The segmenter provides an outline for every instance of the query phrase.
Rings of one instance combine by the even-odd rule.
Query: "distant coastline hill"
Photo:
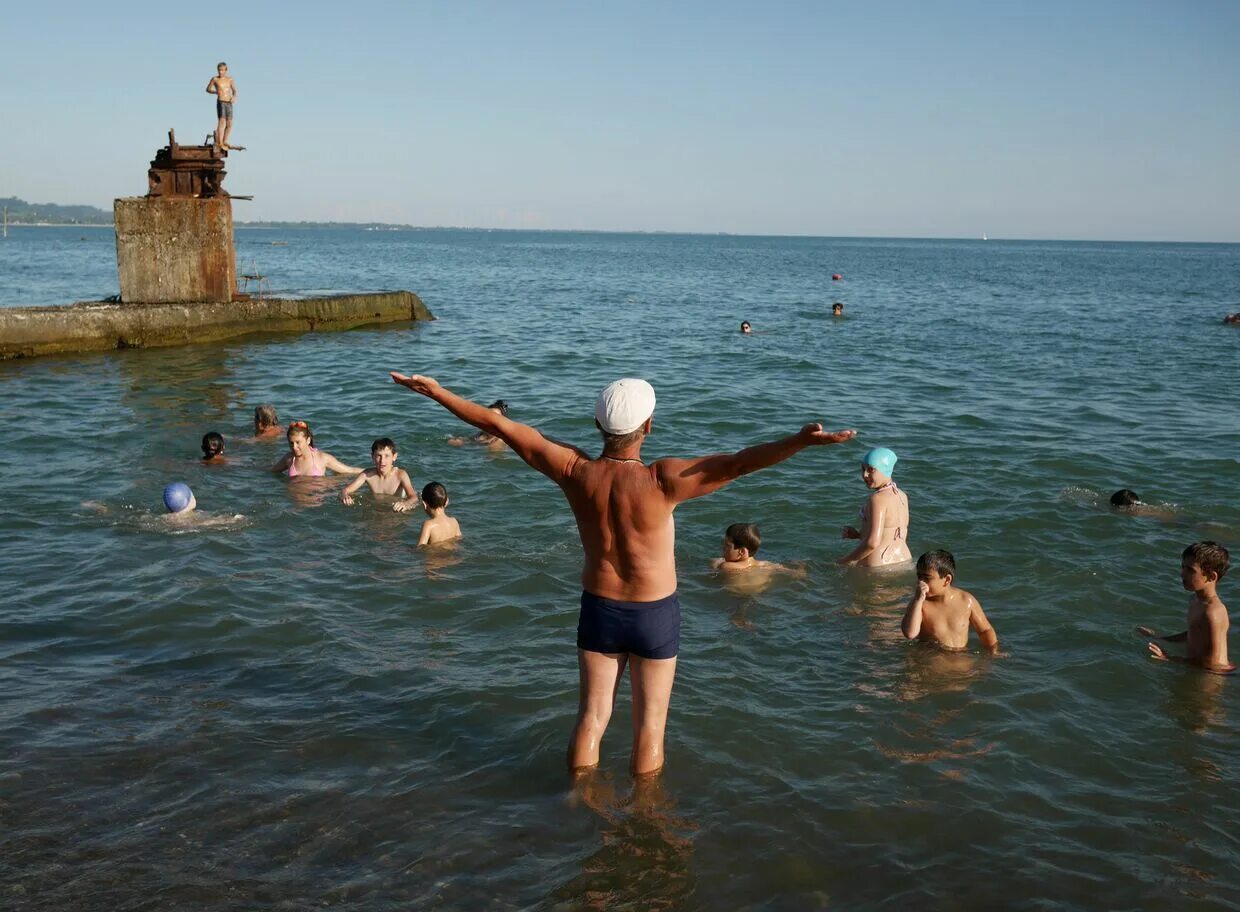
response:
[[[96,207],[83,205],[61,205],[49,203],[31,203],[16,197],[0,198],[0,206],[7,208],[8,224],[13,225],[74,225],[111,226],[113,222],[112,213]],[[236,221],[236,227],[261,228],[333,228],[379,230],[416,230],[412,225],[369,222],[255,221],[251,222]]]
[[[16,197],[0,198],[0,206],[7,208],[7,217],[10,225],[33,224],[97,225],[111,225],[113,222],[112,213],[92,206],[29,203]]]

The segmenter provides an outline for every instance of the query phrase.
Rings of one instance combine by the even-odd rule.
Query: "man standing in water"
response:
[[[236,96],[236,86],[229,74],[226,62],[220,62],[217,66],[217,75],[208,82],[206,92],[217,96],[216,108],[218,121],[215,136],[215,145],[224,150],[230,149],[228,141],[233,119],[233,106]]]
[[[597,766],[601,742],[626,663],[630,667],[634,737],[630,770],[636,775],[657,773],[664,765],[664,731],[676,666],[680,625],[675,559],[673,511],[679,503],[714,492],[739,477],[782,462],[806,447],[846,442],[856,436],[854,431],[825,432],[819,424],[809,424],[793,435],[734,453],[687,459],[666,458],[646,465],[639,454],[651,427],[656,395],[648,381],[637,379],[619,379],[600,392],[595,405],[595,422],[603,436],[603,453],[596,459],[575,447],[544,437],[539,431],[453,393],[429,377],[391,372],[392,380],[439,403],[456,417],[506,442],[517,455],[560,486],[576,518],[584,553],[578,640],[580,683],[579,710],[568,752],[570,770],[584,770]]]

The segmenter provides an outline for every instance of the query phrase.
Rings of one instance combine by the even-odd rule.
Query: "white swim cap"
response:
[[[646,380],[634,378],[624,378],[611,383],[600,392],[595,404],[595,417],[605,433],[615,436],[625,435],[638,429],[652,416],[656,403],[655,390]]]

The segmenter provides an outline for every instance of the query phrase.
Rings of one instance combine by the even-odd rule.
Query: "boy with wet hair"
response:
[[[460,538],[461,534],[459,523],[455,518],[447,516],[445,510],[449,500],[446,489],[440,482],[430,482],[423,488],[422,499],[428,518],[423,524],[417,546],[429,545]]]
[[[761,535],[757,525],[749,523],[736,523],[729,526],[724,532],[722,557],[714,559],[711,566],[715,569],[731,573],[757,569],[769,571],[791,569],[777,563],[757,559],[756,555],[761,545]]]
[[[969,627],[977,632],[982,646],[994,654],[998,648],[998,638],[978,602],[971,593],[954,586],[956,570],[953,554],[944,550],[936,550],[921,554],[916,563],[917,586],[903,619],[902,630],[906,638],[933,642],[947,649],[962,650],[967,647]]]
[[[1182,552],[1181,579],[1184,588],[1193,593],[1188,605],[1187,630],[1173,635],[1161,636],[1148,627],[1138,627],[1138,634],[1167,642],[1185,642],[1187,654],[1183,658],[1169,654],[1156,642],[1149,642],[1148,647],[1152,658],[1164,661],[1184,662],[1218,674],[1229,674],[1235,671],[1235,665],[1229,662],[1227,643],[1229,620],[1226,607],[1217,594],[1217,584],[1229,568],[1229,553],[1225,547],[1212,541],[1202,541],[1191,545]]]
[[[341,502],[351,506],[354,502],[353,494],[365,484],[374,494],[391,495],[402,494],[405,499],[395,501],[392,509],[397,512],[406,512],[415,508],[419,503],[409,475],[395,464],[398,452],[396,445],[389,437],[375,439],[371,449],[374,468],[364,470],[341,492]]]

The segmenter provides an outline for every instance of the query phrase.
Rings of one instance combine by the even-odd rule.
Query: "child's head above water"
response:
[[[441,483],[435,482],[430,482],[424,486],[421,496],[423,502],[428,510],[437,509],[441,509],[447,505],[448,499],[446,489]]]
[[[928,583],[931,595],[936,595],[953,582],[956,574],[956,567],[954,557],[950,552],[943,550],[934,550],[922,554],[918,559],[916,565],[917,580]]]
[[[843,304],[839,302],[835,302],[832,306],[832,311],[834,316],[839,316],[843,314]]]
[[[876,447],[867,452],[862,460],[862,476],[868,486],[876,488],[890,481],[898,458],[893,451],[885,447]]]
[[[509,411],[509,404],[504,399],[499,399],[490,404],[487,408],[498,413],[503,416],[507,416]]]
[[[1201,541],[1188,546],[1182,553],[1182,566],[1186,568],[1194,566],[1200,569],[1204,574],[1215,574],[1215,581],[1222,578],[1229,568],[1229,552],[1224,546],[1212,541]]]
[[[371,447],[372,456],[382,449],[390,450],[394,457],[398,452],[396,444],[391,438],[386,437],[382,437],[374,440]]]
[[[291,442],[295,436],[304,439],[312,448],[314,445],[314,439],[312,431],[307,422],[300,420],[289,422],[286,432],[286,438]]]
[[[203,436],[201,444],[204,460],[209,460],[222,455],[225,451],[225,444],[224,439],[220,433],[212,431]]]
[[[269,404],[261,404],[255,408],[254,417],[254,425],[256,434],[262,433],[267,430],[278,426],[278,419],[276,410],[274,406]]]
[[[173,514],[191,511],[196,508],[196,501],[192,492],[188,485],[182,482],[175,482],[166,486],[163,492],[163,500],[167,511]]]
[[[395,464],[398,452],[396,444],[391,438],[383,437],[374,440],[371,449],[373,465],[382,472]]]
[[[752,332],[752,327],[748,321],[743,321],[740,325],[740,329],[741,333],[748,334]]]
[[[736,523],[729,526],[725,531],[723,542],[724,559],[731,561],[743,560],[746,556],[755,557],[761,545],[761,538],[759,529],[756,524],[742,523]]]
[[[1110,502],[1112,506],[1118,507],[1133,506],[1141,503],[1141,499],[1137,493],[1129,489],[1120,489],[1111,495]]]

